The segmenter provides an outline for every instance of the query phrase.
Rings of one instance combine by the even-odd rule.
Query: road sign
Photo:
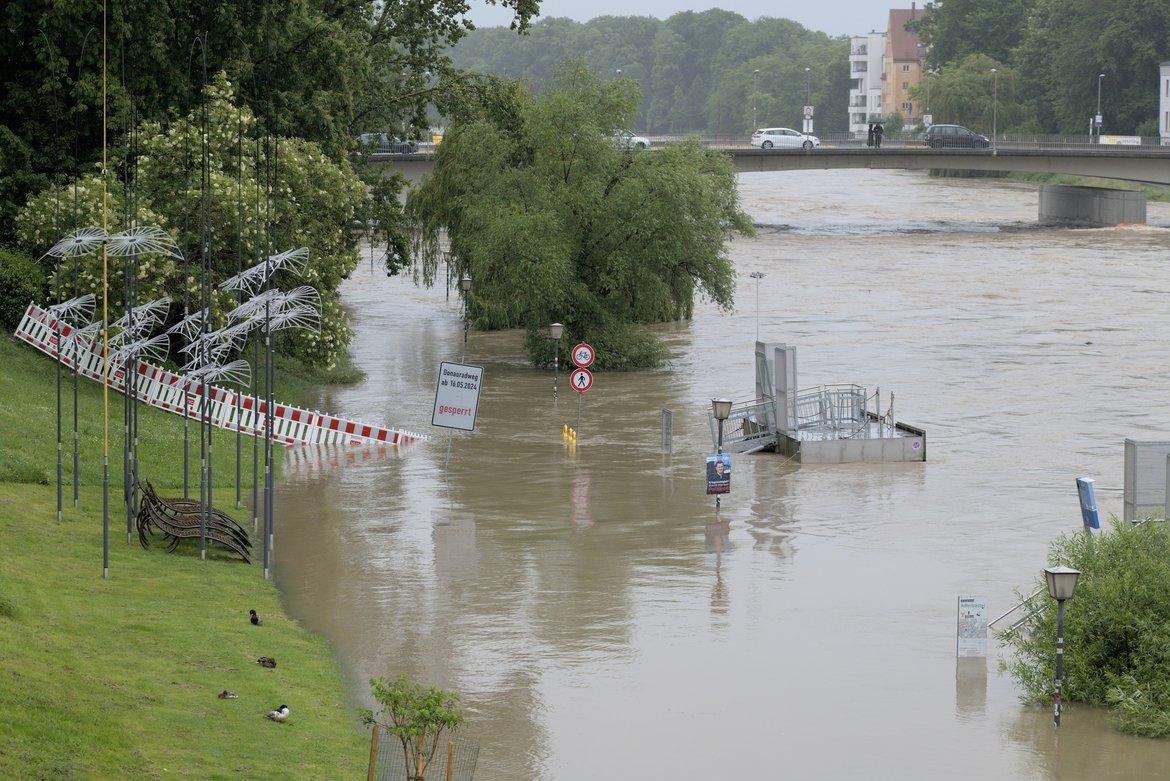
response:
[[[595,359],[595,352],[591,345],[582,341],[574,347],[571,352],[572,360],[575,366],[582,368],[587,368],[592,365]]]
[[[1095,127],[1100,128],[1103,123],[1103,118],[1101,114],[1096,114],[1094,118],[1094,123]]]
[[[570,375],[570,383],[573,389],[580,394],[583,394],[589,390],[593,383],[593,377],[590,371],[584,368],[576,368]]]
[[[431,425],[468,431],[474,430],[483,372],[483,367],[447,362],[441,362],[437,384]]]

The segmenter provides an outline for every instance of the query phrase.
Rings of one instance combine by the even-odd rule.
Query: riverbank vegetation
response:
[[[1137,526],[1115,521],[1112,530],[1095,537],[1082,534],[1061,537],[1051,546],[1050,564],[1074,567],[1082,572],[1073,598],[1067,605],[1065,625],[1065,700],[1109,706],[1111,723],[1123,732],[1150,737],[1170,737],[1170,564],[1170,529],[1164,521],[1156,520]],[[1008,667],[1023,688],[1026,699],[1043,704],[1051,701],[1054,679],[1056,603],[1044,594],[1037,605],[1039,611],[1028,630],[1011,634],[1007,644],[1015,653]]]
[[[844,130],[849,83],[849,39],[807,29],[793,20],[763,17],[751,21],[738,13],[719,9],[679,12],[662,21],[648,16],[600,16],[585,22],[553,17],[534,21],[527,34],[517,39],[506,27],[473,30],[453,48],[452,59],[457,67],[480,73],[520,79],[539,89],[550,82],[556,69],[566,58],[580,60],[601,79],[612,79],[617,75],[637,82],[644,97],[628,123],[646,133],[674,133],[705,132],[723,136],[744,136],[757,126],[784,125],[799,127],[802,106],[809,100],[816,106],[818,129]]]
[[[751,222],[739,208],[734,167],[727,157],[690,139],[652,152],[625,147],[616,134],[630,122],[640,94],[633,80],[600,80],[579,62],[561,69],[545,92],[535,96],[517,83],[500,82],[493,103],[468,107],[451,125],[436,155],[434,172],[410,197],[407,210],[419,230],[418,261],[424,281],[434,282],[439,261],[437,233],[444,228],[449,236],[456,278],[470,275],[469,311],[478,329],[525,328],[530,359],[539,365],[553,360],[547,325],[562,321],[567,344],[586,339],[597,349],[598,369],[629,369],[656,366],[666,357],[662,345],[638,325],[691,317],[695,295],[704,295],[726,310],[732,303],[734,276],[725,246],[732,231],[751,232]]]
[[[125,544],[117,425],[111,435],[111,579],[101,579],[100,386],[85,379],[80,383],[82,491],[79,509],[72,509],[70,484],[65,486],[65,518],[55,521],[54,456],[55,363],[5,336],[0,339],[0,438],[6,443],[0,454],[0,654],[0,778],[97,778],[165,776],[277,778],[290,775],[320,778],[355,777],[364,771],[369,742],[346,698],[345,684],[325,642],[284,616],[275,587],[263,581],[257,567],[218,557],[202,562],[190,545],[176,553]],[[141,470],[165,496],[182,494],[181,418],[149,408],[141,409]],[[234,435],[217,430],[217,506],[230,511],[233,504]],[[283,703],[290,706],[289,722],[277,725],[261,715]],[[265,620],[260,628],[249,625],[247,610],[256,609]],[[255,662],[261,656],[275,657],[278,667],[268,671]],[[111,414],[116,422],[123,397],[111,393]],[[302,380],[284,384],[293,395],[306,388]],[[217,699],[224,689],[237,693],[238,700]],[[66,445],[66,482],[71,482],[69,444]],[[194,441],[195,481],[198,475],[198,441]],[[66,384],[64,393],[67,416],[72,389]]]

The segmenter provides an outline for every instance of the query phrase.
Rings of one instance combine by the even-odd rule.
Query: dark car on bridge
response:
[[[924,141],[925,145],[933,149],[954,148],[985,149],[990,147],[990,141],[986,136],[975,133],[967,128],[959,125],[932,125],[927,129]]]

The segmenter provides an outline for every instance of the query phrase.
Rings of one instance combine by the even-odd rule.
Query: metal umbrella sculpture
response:
[[[105,231],[96,227],[88,227],[70,233],[59,239],[43,256],[53,258],[58,271],[58,298],[60,294],[59,286],[60,262],[67,259],[74,262],[74,289],[76,293],[76,259],[94,254],[101,248],[107,237]],[[57,346],[58,376],[62,359],[60,321],[70,322],[74,329],[86,326],[92,318],[96,304],[96,298],[91,293],[59,303],[48,311],[57,315],[54,330]],[[77,352],[74,346],[72,361],[74,379],[73,442],[73,464],[74,502],[76,507],[79,490],[78,429],[76,375]],[[61,411],[59,381],[58,377],[58,426],[57,485],[58,497],[57,518],[61,519],[62,470],[61,465],[60,422]]]
[[[61,369],[65,356],[64,344],[66,338],[62,332],[61,326],[63,322],[71,326],[71,331],[88,325],[92,319],[96,300],[94,294],[87,294],[69,299],[65,301],[60,301],[60,258],[56,258],[56,266],[58,303],[48,309],[52,317],[57,355],[56,411],[57,417],[57,440],[56,444],[57,458],[56,468],[57,520],[61,521],[63,506],[63,475],[61,431],[62,427],[61,382]],[[74,441],[76,446],[77,437],[75,408],[74,413]],[[71,363],[76,376],[76,351],[74,351],[74,359]],[[76,474],[77,464],[75,451],[74,471]]]
[[[302,247],[269,255],[262,261],[221,282],[221,289],[247,292],[253,296],[227,315],[239,325],[252,324],[261,326],[264,347],[265,398],[262,407],[264,415],[264,551],[263,558],[264,578],[269,576],[274,528],[274,497],[273,448],[275,367],[273,359],[274,341],[273,334],[281,330],[296,329],[320,330],[321,305],[319,293],[311,286],[300,286],[286,293],[270,286],[276,273],[282,271],[299,275],[303,273],[309,257],[309,249]]]

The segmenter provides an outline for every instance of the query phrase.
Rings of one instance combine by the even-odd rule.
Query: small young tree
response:
[[[423,781],[427,768],[434,756],[444,732],[449,732],[460,726],[464,720],[457,693],[411,682],[403,672],[393,679],[375,678],[370,680],[373,696],[382,707],[377,713],[369,709],[360,711],[363,724],[380,726],[398,738],[402,746],[404,763],[409,781]]]

